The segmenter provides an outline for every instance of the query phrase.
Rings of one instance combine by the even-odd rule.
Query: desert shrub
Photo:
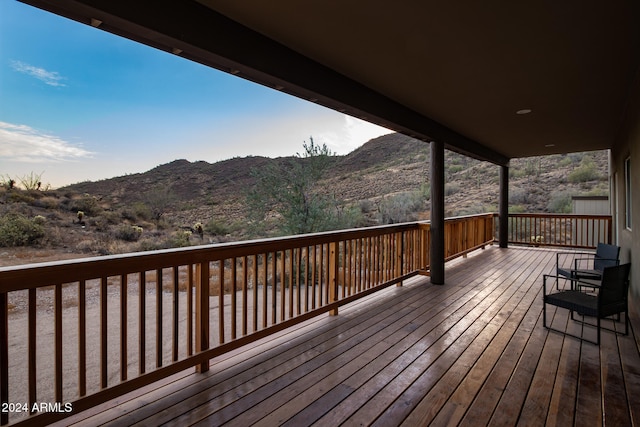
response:
[[[372,200],[366,199],[365,200],[361,200],[359,205],[361,213],[370,213],[374,211],[375,209],[375,205]]]
[[[572,158],[568,156],[563,156],[561,160],[559,161],[558,165],[561,167],[566,167],[572,164],[573,162]]]
[[[572,210],[572,206],[571,193],[566,191],[562,191],[558,192],[551,193],[551,197],[547,206],[549,212],[556,213],[570,213]]]
[[[169,247],[187,247],[191,245],[190,239],[192,232],[184,230],[183,231],[179,231],[172,234],[168,241],[169,243]]]
[[[579,167],[573,170],[568,176],[569,182],[576,183],[581,183],[600,179],[600,175],[597,170],[595,163],[590,156],[585,156],[582,160]]]
[[[522,178],[527,175],[527,173],[524,169],[517,167],[512,167],[510,168],[509,169],[509,177],[515,179]]]
[[[121,240],[132,242],[138,241],[142,234],[143,230],[140,226],[130,225],[123,224],[116,229],[116,237]]]
[[[80,241],[76,245],[76,250],[85,253],[96,253],[100,255],[109,255],[117,253],[121,253],[125,251],[125,249],[112,239],[105,235],[98,235],[93,238]]]
[[[482,214],[491,211],[486,207],[478,202],[473,204],[462,208],[457,210],[458,211],[453,212],[453,216],[462,216]]]
[[[35,198],[28,192],[20,190],[14,190],[8,193],[8,201],[11,203],[19,203],[34,204]]]
[[[128,220],[133,222],[137,220],[137,216],[133,209],[131,208],[123,208],[120,212],[120,217],[123,219]]]
[[[419,192],[420,196],[424,198],[426,200],[430,200],[431,194],[431,190],[430,183],[426,182],[423,182],[420,187]]]
[[[525,213],[526,211],[525,207],[522,205],[513,205],[508,207],[510,208],[508,209],[509,213]]]
[[[57,198],[49,196],[45,196],[38,199],[36,199],[32,202],[32,206],[46,209],[54,209],[58,208],[59,204],[59,200]]]
[[[78,198],[74,198],[70,200],[69,206],[69,210],[76,212],[81,211],[86,215],[95,215],[100,212],[101,209],[96,198],[90,195],[86,194]]]
[[[461,191],[461,188],[459,184],[455,183],[448,183],[446,184],[445,185],[445,196],[450,196],[457,193]]]
[[[210,219],[204,226],[204,231],[209,234],[216,235],[225,235],[230,233],[230,229],[228,225],[221,221],[215,218]]]
[[[461,165],[452,165],[448,167],[448,173],[450,174],[454,174],[459,172],[463,170],[465,168]]]
[[[512,204],[523,204],[528,202],[528,195],[527,191],[524,190],[519,188],[514,188],[516,189],[511,189],[509,192],[509,203]]]
[[[0,219],[0,246],[4,247],[25,246],[31,245],[37,243],[44,235],[44,227],[40,222],[17,213],[12,213],[4,214]]]
[[[410,221],[415,219],[415,215],[422,207],[423,200],[418,192],[408,192],[385,198],[381,201],[379,209],[380,221],[384,224],[390,224]]]
[[[164,241],[160,241],[156,239],[146,239],[142,239],[138,242],[138,246],[137,251],[150,251],[164,249],[169,248],[169,245]]]
[[[104,211],[99,215],[98,220],[99,222],[112,225],[120,224],[121,222],[121,216],[118,212],[110,211]]]

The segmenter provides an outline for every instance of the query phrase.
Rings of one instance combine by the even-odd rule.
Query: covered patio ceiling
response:
[[[351,0],[340,1],[246,0],[241,2],[229,0],[23,0],[27,3],[121,35],[427,141],[439,140],[452,150],[503,165],[511,158],[612,148],[620,127],[640,65],[640,4],[633,0],[606,2],[563,1],[523,2],[481,2],[466,0],[455,2],[413,1],[399,2]]]

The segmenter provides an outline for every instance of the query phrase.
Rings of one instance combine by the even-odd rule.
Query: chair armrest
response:
[[[585,258],[575,258],[574,261],[574,269],[576,270],[580,269],[579,267],[579,263],[586,261],[591,262],[593,262],[595,258],[595,256],[591,256],[593,257]]]
[[[574,257],[577,256],[595,256],[595,252],[556,252],[556,268],[560,266],[560,257],[570,255]]]
[[[577,287],[588,287],[594,289],[599,289],[601,286],[601,281],[599,280],[582,278],[574,281],[574,285]]]
[[[596,260],[595,255],[594,257],[586,258],[577,258],[574,260],[575,270],[580,270],[579,265],[578,267],[579,262],[586,261],[590,261],[592,262]],[[611,258],[597,258],[598,261],[612,261],[616,263],[616,265],[619,265],[619,259]]]
[[[547,290],[547,279],[555,279],[556,282],[561,279],[562,279],[566,281],[576,282],[578,280],[567,277],[549,274],[544,274],[543,277],[543,295],[548,295]],[[573,289],[573,284],[572,287]]]

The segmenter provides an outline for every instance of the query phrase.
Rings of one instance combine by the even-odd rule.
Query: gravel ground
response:
[[[28,328],[27,291],[11,293],[9,297],[10,310],[9,317],[9,401],[15,403],[28,402],[28,349],[27,334]],[[55,402],[54,393],[54,317],[53,310],[54,292],[52,288],[37,290],[37,402]],[[78,320],[77,285],[63,287],[63,402],[74,401],[78,395]],[[87,394],[100,390],[100,311],[99,282],[87,282],[86,323]],[[108,289],[107,303],[108,319],[108,385],[116,385],[120,380],[120,285],[111,285]],[[139,284],[130,280],[127,289],[127,373],[129,378],[137,377],[139,368],[138,352],[139,334],[138,310]],[[156,300],[155,283],[146,283],[146,356],[145,361],[147,372],[156,368],[155,350],[156,344]],[[163,308],[162,343],[163,365],[170,364],[172,356],[172,328],[173,292],[162,292]],[[179,292],[179,359],[187,356],[186,338],[187,334],[186,306],[187,292]],[[212,345],[217,342],[217,322],[218,296],[210,298],[211,340]],[[228,294],[225,298],[225,313],[230,313],[231,298]],[[226,320],[226,340],[230,339],[230,321]],[[253,304],[249,296],[249,307]],[[236,299],[241,302],[241,294]]]

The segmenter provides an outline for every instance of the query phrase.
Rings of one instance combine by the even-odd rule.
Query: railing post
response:
[[[329,276],[328,280],[329,290],[329,303],[335,303],[338,299],[338,266],[339,246],[337,242],[331,242],[329,245]],[[331,316],[338,315],[338,308],[336,307],[329,312]]]
[[[197,279],[196,286],[196,352],[201,352],[209,349],[209,262],[204,262],[196,265],[196,277]],[[196,372],[202,373],[209,371],[209,364],[208,360],[196,366]]]
[[[0,405],[4,406],[9,403],[8,396],[8,382],[8,328],[8,296],[6,292],[0,292]],[[8,412],[0,411],[0,425],[5,425],[9,423]]]

